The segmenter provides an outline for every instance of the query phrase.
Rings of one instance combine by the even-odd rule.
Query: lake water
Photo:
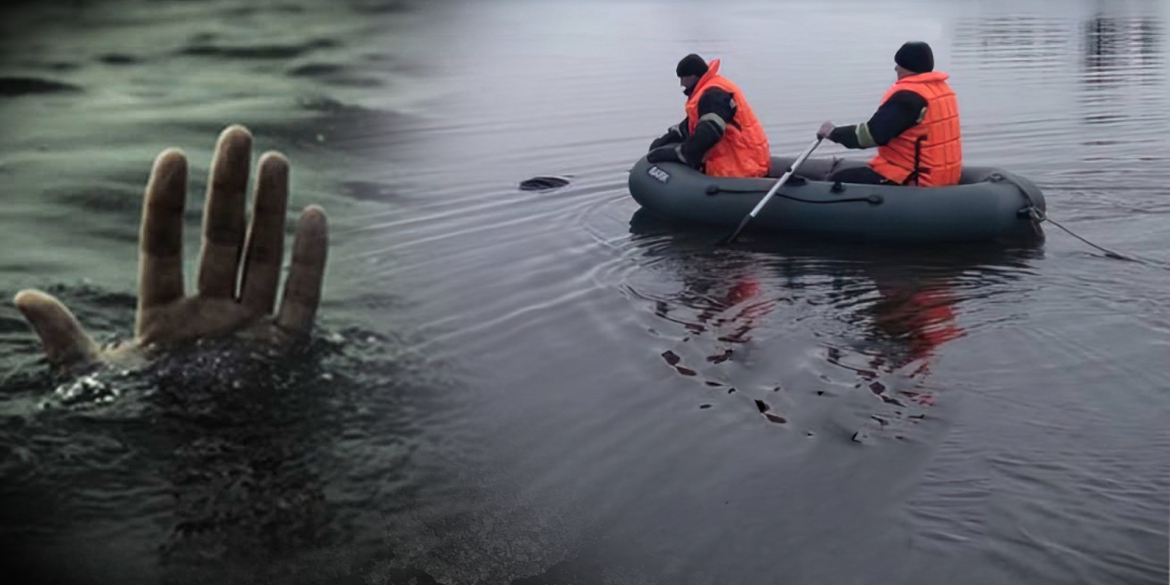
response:
[[[234,121],[252,128],[258,152],[278,148],[293,160],[292,209],[316,202],[329,211],[332,240],[320,329],[307,353],[274,362],[237,347],[196,347],[144,373],[105,372],[81,381],[50,376],[35,339],[12,306],[0,307],[0,542],[10,574],[65,583],[1166,583],[1170,537],[1170,374],[1164,364],[1170,345],[1170,185],[1169,4],[1155,1],[972,1],[596,2],[188,1],[109,0],[6,7],[0,16],[0,293],[38,286],[60,295],[99,339],[127,337],[133,324],[138,213],[150,161],[163,146],[181,146],[192,160],[187,275],[193,274],[204,179],[217,131]],[[866,120],[893,79],[892,53],[909,39],[928,41],[960,98],[966,163],[1004,167],[1041,186],[1052,218],[1091,241],[1143,261],[1114,260],[1049,225],[1042,245],[893,248],[834,245],[746,233],[733,248],[714,247],[719,231],[666,225],[640,211],[626,189],[627,171],[655,137],[684,116],[674,65],[687,52],[722,59],[722,72],[743,88],[779,156],[796,156],[825,119],[842,125]],[[568,175],[570,185],[544,193],[518,190],[518,182],[537,175]],[[826,143],[816,156],[868,157]]]

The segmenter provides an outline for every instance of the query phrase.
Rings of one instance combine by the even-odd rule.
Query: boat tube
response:
[[[964,166],[959,185],[936,187],[858,184],[824,181],[829,174],[845,168],[865,166],[865,161],[834,159],[807,159],[750,224],[748,231],[808,235],[841,240],[900,243],[969,242],[1038,235],[1046,207],[1043,194],[1031,181],[999,168]],[[680,163],[649,163],[643,156],[630,171],[628,185],[632,197],[646,210],[666,219],[698,223],[734,229],[796,159],[773,156],[769,178],[710,177]]]

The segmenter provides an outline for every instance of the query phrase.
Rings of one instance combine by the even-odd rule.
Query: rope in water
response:
[[[1007,181],[1016,187],[1024,197],[1028,204],[1030,217],[1037,223],[1047,221],[1084,243],[1103,252],[1106,257],[1126,261],[1144,263],[1137,259],[1128,257],[1100,246],[1073,232],[1073,231],[1047,216],[1047,212],[1037,207],[1026,187],[1013,179],[1011,176],[996,172],[991,175],[991,181]]]
[[[1075,233],[1059,223],[1044,215],[1041,220],[1049,222],[1070,235],[1094,248],[1098,249],[1104,253],[1106,257],[1132,262],[1143,263],[1141,260],[1123,255],[1100,246]]]

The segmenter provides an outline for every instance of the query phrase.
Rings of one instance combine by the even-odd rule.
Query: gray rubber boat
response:
[[[994,167],[964,167],[960,185],[930,188],[824,182],[824,176],[843,168],[866,165],[864,161],[837,159],[807,159],[786,185],[781,188],[752,222],[747,231],[813,235],[832,239],[890,243],[966,242],[1041,236],[1038,218],[1042,218],[1047,206],[1040,190],[1027,179]],[[631,195],[643,208],[666,219],[694,222],[734,229],[796,159],[772,157],[773,178],[728,178],[707,176],[679,163],[648,163],[644,157],[631,169],[628,184]]]

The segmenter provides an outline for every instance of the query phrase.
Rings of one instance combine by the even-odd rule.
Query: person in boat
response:
[[[685,106],[686,118],[652,143],[646,159],[650,162],[679,162],[712,176],[741,177],[762,177],[767,175],[770,165],[770,152],[766,134],[738,86],[719,74],[720,60],[715,58],[708,64],[698,54],[689,54],[678,62],[676,73],[688,99]]]
[[[879,148],[877,154],[866,167],[843,169],[825,180],[852,183],[909,185],[926,187],[959,184],[962,166],[959,112],[955,93],[947,83],[948,74],[934,71],[933,49],[925,42],[906,42],[895,54],[896,81],[883,97],[880,106],[867,123],[838,127],[827,121],[820,128],[817,135],[851,149]]]

